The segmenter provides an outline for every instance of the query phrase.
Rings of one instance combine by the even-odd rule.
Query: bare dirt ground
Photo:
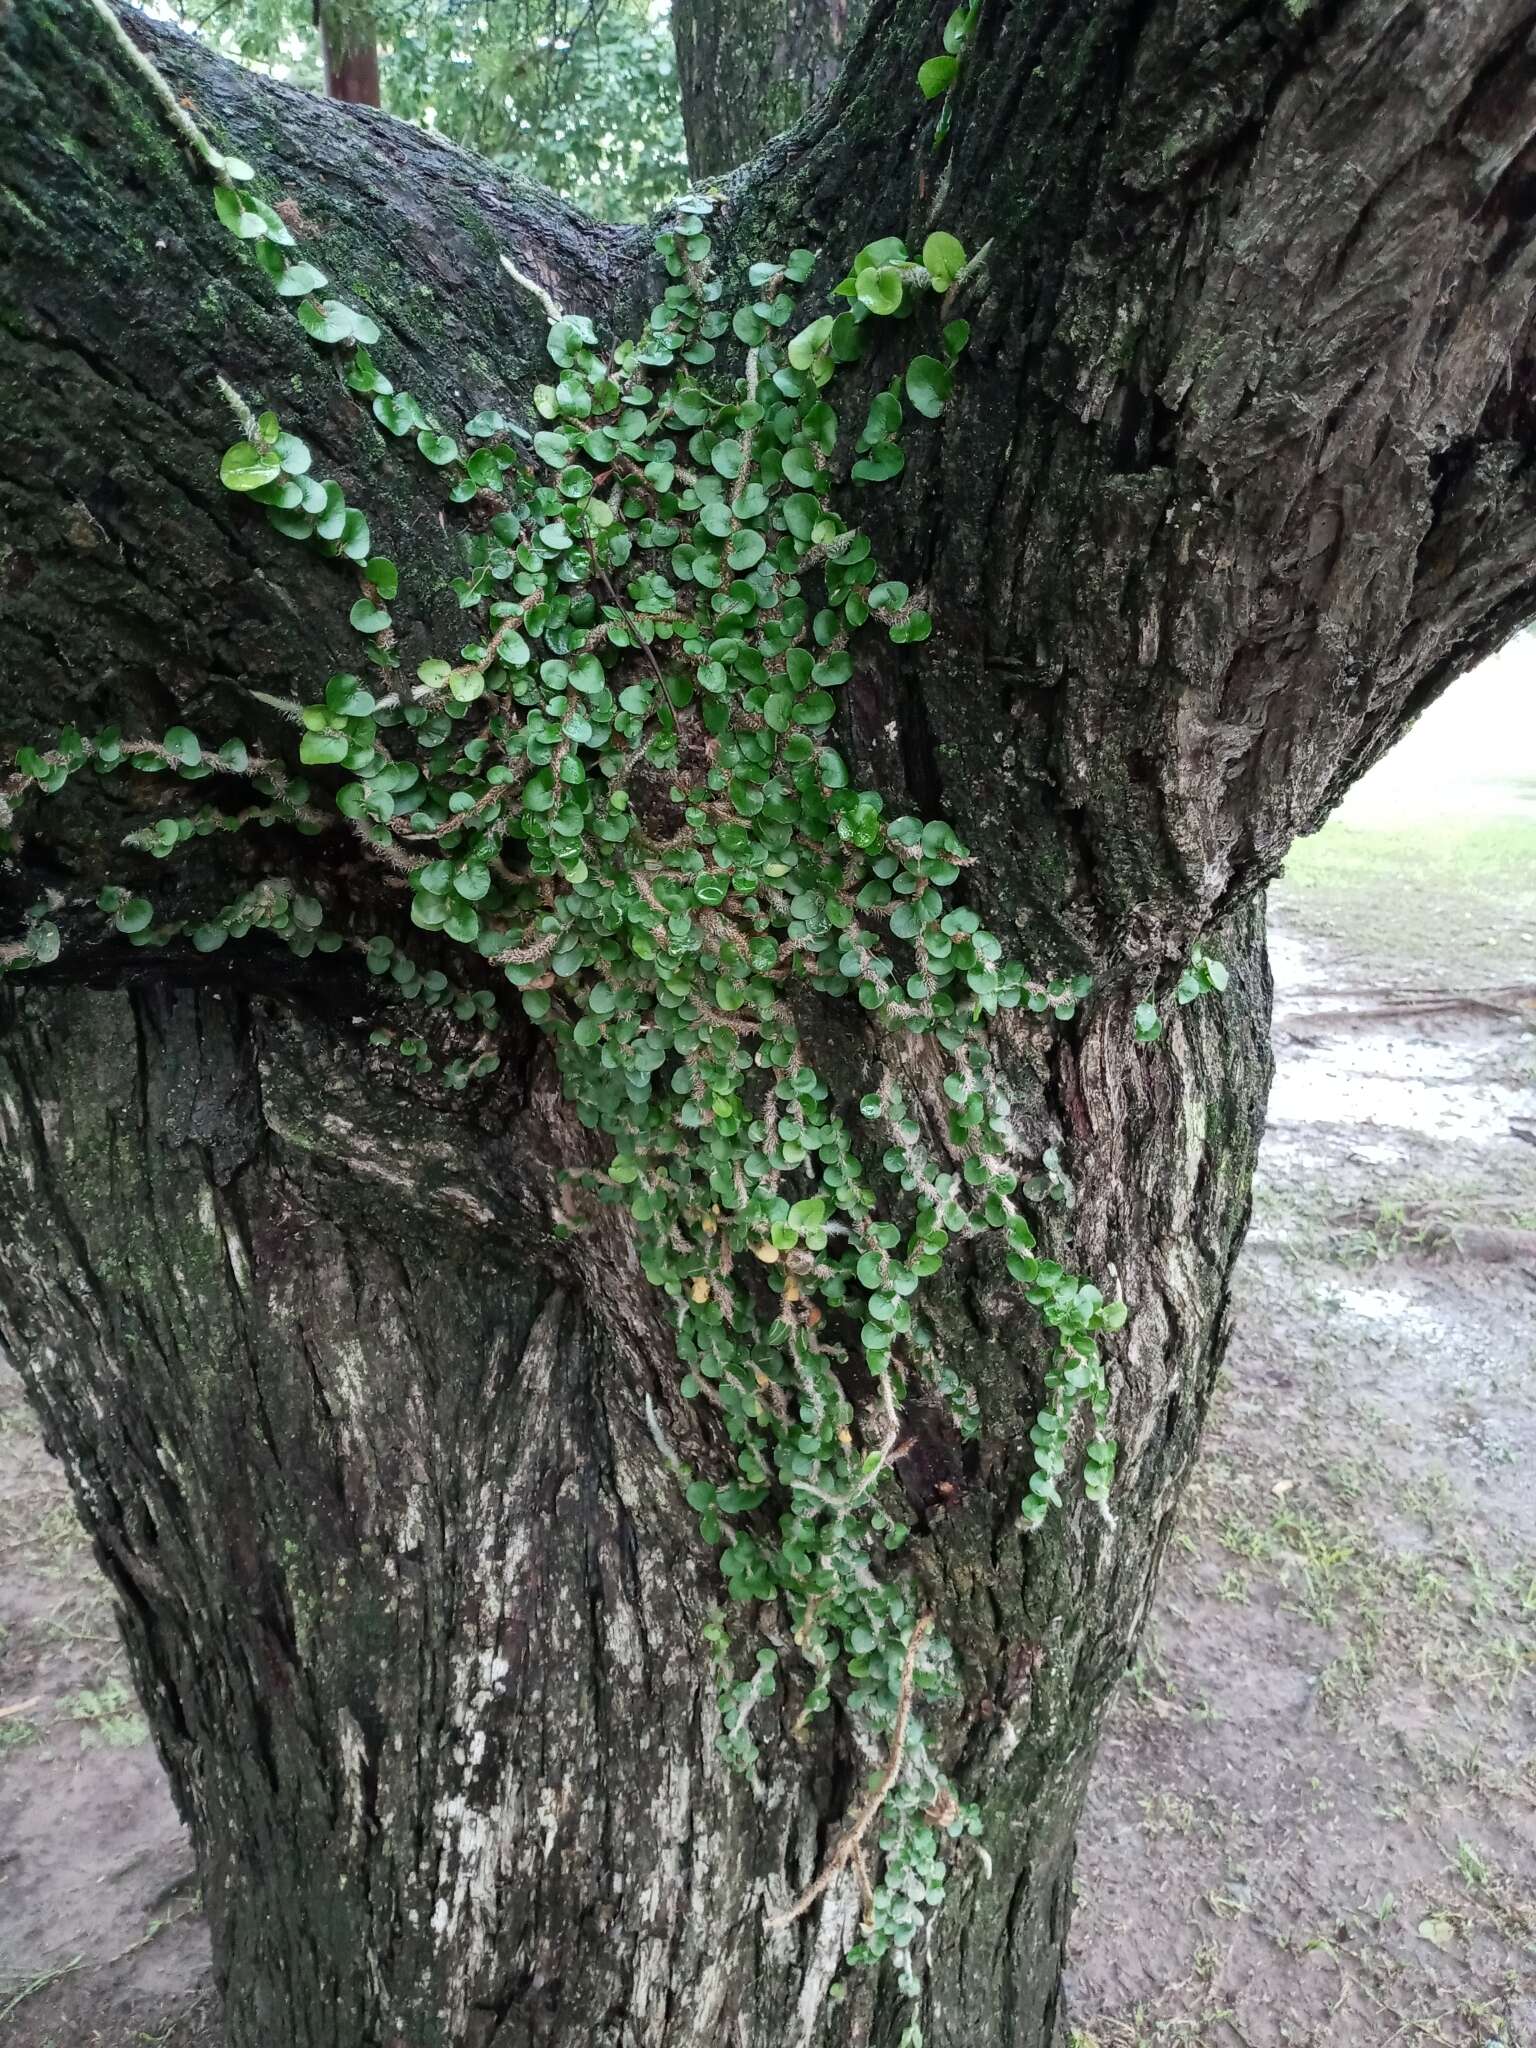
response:
[[[1082,1839],[1074,1945],[1077,2048],[1276,2048],[1423,2043],[1536,2045],[1536,1220],[1536,989],[1484,1003],[1310,993],[1286,945],[1276,947],[1287,976],[1276,1083],[1234,1338],[1202,1465],[1185,1505],[1151,1624],[1109,1727]]]
[[[208,1983],[208,1943],[198,1916],[194,1863],[128,1682],[109,1594],[14,1375],[0,1367],[0,2041],[8,2048],[182,2048],[216,2039]]]
[[[1274,899],[1278,1070],[1235,1331],[1201,1471],[1185,1506],[1154,1616],[1111,1722],[1082,1840],[1072,1974],[1076,2048],[1536,2048],[1536,1001],[1536,746],[1525,782],[1451,787],[1439,731],[1423,739],[1434,799],[1362,801],[1299,851]],[[211,2048],[216,2030],[191,1859],[127,1685],[104,1588],[14,1378],[0,1375],[0,2048]]]

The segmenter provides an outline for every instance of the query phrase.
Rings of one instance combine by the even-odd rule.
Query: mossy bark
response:
[[[978,856],[967,890],[1034,966],[1091,969],[1096,995],[1069,1028],[1009,1019],[995,1036],[1019,1106],[1020,1167],[1058,1147],[1078,1199],[1041,1217],[1048,1244],[1123,1291],[1133,1316],[1110,1358],[1120,1469],[1111,1529],[1076,1500],[1028,1544],[1015,1525],[1044,1358],[999,1267],[959,1261],[935,1303],[945,1352],[979,1389],[983,1433],[967,1451],[927,1412],[911,1417],[912,1567],[958,1650],[965,1682],[938,1739],[963,1791],[983,1802],[986,1857],[963,1853],[925,1962],[928,2048],[1058,2048],[1074,1825],[1103,1707],[1138,1633],[1218,1365],[1269,1071],[1260,890],[1285,852],[1450,676],[1536,610],[1526,214],[1536,116],[1520,6],[1211,11],[1179,5],[989,4],[941,157],[910,81],[946,10],[879,0],[832,99],[727,185],[717,241],[728,272],[799,241],[827,251],[812,297],[874,233],[946,227],[985,255],[943,311],[973,326],[958,395],[940,422],[911,422],[901,487],[859,505],[892,569],[931,598],[933,640],[865,656],[837,732],[857,771],[902,806],[951,818]],[[157,790],[109,782],[39,811],[0,877],[5,917],[49,893],[67,948],[0,1016],[0,1321],[115,1585],[145,1706],[196,1839],[234,2048],[895,2047],[907,2015],[885,1979],[839,1968],[858,1902],[840,1888],[786,1932],[762,1915],[812,1874],[859,1771],[836,1725],[803,1742],[765,1710],[753,1783],[723,1768],[699,1629],[719,1589],[651,1438],[646,1403],[701,1470],[718,1457],[621,1233],[561,1239],[555,1175],[590,1145],[530,1033],[480,1095],[447,1102],[378,1071],[365,1046],[376,990],[333,962],[141,954],[95,937],[90,898],[109,872],[190,908],[259,858],[376,921],[391,892],[312,842],[232,843],[194,867],[139,869],[113,843]],[[397,560],[450,568],[441,484],[375,428],[212,216],[208,191],[89,9],[21,0],[0,23],[0,201],[4,214],[0,733],[25,742],[73,721],[282,735],[248,689],[304,696],[347,656],[346,581],[219,489],[220,373],[307,438]],[[199,119],[253,162],[337,287],[380,320],[387,371],[451,418],[523,407],[540,366],[543,314],[496,259],[621,332],[657,287],[645,233],[593,227],[530,188],[380,116],[291,94],[136,24]],[[452,596],[394,607],[407,663],[462,637]],[[1171,985],[1197,939],[1232,967],[1228,995],[1177,1010]],[[828,1017],[829,1065],[857,1095],[862,1041]],[[896,334],[854,379],[883,383],[929,331]],[[1130,1013],[1149,994],[1169,1013],[1165,1042],[1137,1048]]]

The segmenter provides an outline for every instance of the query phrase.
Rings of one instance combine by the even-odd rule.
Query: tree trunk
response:
[[[792,127],[831,86],[864,10],[862,0],[673,0],[671,12],[689,167],[697,180],[715,177],[748,158],[779,133]]]
[[[1384,0],[1236,19],[1182,6],[989,5],[956,87],[951,144],[935,157],[912,81],[948,10],[879,0],[831,102],[734,180],[716,240],[728,272],[801,239],[826,251],[824,286],[875,233],[947,227],[986,257],[951,295],[973,338],[945,418],[913,429],[900,493],[866,513],[886,560],[933,603],[933,640],[876,656],[850,686],[836,737],[862,779],[957,827],[976,855],[969,899],[1038,964],[1094,972],[1094,997],[1067,1028],[1015,1014],[995,1030],[1026,1172],[1054,1147],[1077,1199],[1040,1205],[1046,1248],[1121,1289],[1133,1313],[1110,1361],[1119,1466],[1109,1527],[1077,1496],[1034,1537],[1017,1527],[1046,1357],[998,1260],[960,1261],[933,1308],[943,1353],[977,1389],[983,1430],[968,1447],[919,1409],[904,1463],[917,1586],[957,1650],[961,1695],[933,1731],[962,1796],[981,1801],[984,1854],[961,1849],[922,1980],[926,2048],[1059,2048],[1074,1828],[1103,1708],[1140,1628],[1219,1361],[1270,1067],[1261,884],[1418,707],[1536,608],[1529,446],[1529,10],[1481,1],[1409,19]],[[909,2014],[887,1973],[843,1967],[860,1900],[843,1882],[786,1929],[764,1919],[813,1876],[864,1771],[835,1716],[795,1733],[795,1700],[760,1711],[755,1776],[727,1771],[706,1647],[717,1569],[659,1454],[650,1416],[700,1471],[720,1464],[709,1418],[681,1401],[670,1327],[616,1218],[567,1238],[556,1174],[593,1148],[530,1030],[479,1096],[450,1100],[386,1079],[365,1047],[376,987],[335,960],[147,954],[88,935],[128,793],[111,782],[57,802],[0,873],[14,912],[46,895],[70,942],[58,964],[6,989],[0,1023],[0,1322],[118,1594],[136,1678],[200,1857],[230,2042],[266,2048],[896,2048]],[[0,25],[0,199],[7,205],[0,730],[24,743],[74,718],[263,732],[249,688],[285,696],[347,660],[334,576],[220,491],[217,374],[284,413],[387,535],[451,570],[440,485],[399,460],[226,236],[135,71],[87,8],[21,0]],[[392,376],[455,420],[490,404],[523,414],[543,364],[538,289],[624,333],[656,292],[647,233],[598,227],[429,137],[286,91],[135,21],[179,96],[277,191],[318,259],[387,333]],[[1172,984],[1197,941],[1231,968],[1228,993],[1178,1008]],[[453,598],[394,616],[408,659],[455,637]],[[1137,1046],[1131,1014],[1150,995],[1169,1019],[1162,1044]],[[858,1097],[867,1047],[838,1038],[839,1084]],[[213,840],[186,892],[245,857]]]
[[[357,7],[352,0],[314,0],[316,26],[320,38],[326,93],[331,99],[379,107],[381,102],[376,22],[371,12]]]
[[[648,1326],[641,1278],[618,1241],[575,1264],[560,1258],[522,1152],[558,1153],[562,1117],[535,1069],[528,1100],[501,1099],[505,1135],[484,1146],[369,1088],[336,1033],[227,992],[58,997],[29,992],[9,1022],[0,1072],[3,1329],[80,1499],[120,1602],[135,1677],[199,1854],[229,2037],[235,2048],[388,2044],[895,2043],[905,2003],[858,1972],[843,2003],[822,2006],[857,1913],[840,1891],[793,1932],[767,1932],[762,1907],[807,1882],[851,1791],[848,1758],[761,1721],[759,1783],[744,1784],[717,1755],[713,1673],[696,1645],[717,1593],[690,1514],[654,1451],[643,1391],[669,1386],[667,1331]],[[1267,985],[1257,911],[1232,934],[1241,1000],[1197,1013],[1156,1068],[1134,1049],[1123,1008],[1111,1008],[1043,1078],[1041,1113],[1081,1127],[1078,1169],[1100,1191],[1077,1225],[1077,1252],[1102,1245],[1143,1314],[1130,1370],[1157,1390],[1114,1535],[1084,1520],[1024,1548],[1005,1507],[1023,1486],[1033,1375],[1021,1372],[1008,1286],[990,1273],[950,1308],[994,1427],[978,1467],[936,1466],[913,1506],[928,1525],[923,1571],[969,1670],[962,1788],[984,1801],[990,1876],[979,1859],[960,1865],[928,1991],[933,2041],[1053,2041],[1077,1816],[1101,1710],[1140,1620],[1223,1342],[1226,1276],[1243,1224],[1265,1086]],[[1118,1103],[1115,1125],[1088,1129],[1088,1101]]]

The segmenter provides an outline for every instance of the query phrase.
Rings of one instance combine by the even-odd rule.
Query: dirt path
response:
[[[1082,1844],[1074,1944],[1075,2048],[1286,2048],[1443,2043],[1536,2048],[1536,1270],[1536,985],[1473,1002],[1360,988],[1345,963],[1287,932],[1283,899],[1273,947],[1280,984],[1276,1082],[1226,1379],[1149,1631],[1107,1736]]]
[[[1202,1471],[1184,1513],[1154,1619],[1111,1726],[1083,1839],[1073,1966],[1077,2048],[1394,2048],[1405,2042],[1536,2048],[1536,1132],[1536,1011],[1532,957],[1487,960],[1478,1003],[1381,993],[1378,964],[1302,937],[1282,898],[1275,948],[1281,986],[1279,1070],[1234,1343]],[[125,1683],[103,1588],[14,1379],[0,1377],[0,2048],[189,2048],[216,2038],[190,1857]]]
[[[193,1859],[131,1692],[106,1587],[14,1375],[0,1367],[0,2040],[6,2048],[183,2048],[214,2039],[206,1935],[198,1915]]]

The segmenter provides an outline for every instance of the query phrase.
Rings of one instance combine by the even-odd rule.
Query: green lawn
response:
[[[1281,928],[1306,940],[1326,940],[1368,986],[1464,990],[1536,981],[1536,783],[1491,785],[1489,803],[1481,815],[1435,810],[1418,817],[1338,814],[1317,834],[1296,843],[1270,899]]]

